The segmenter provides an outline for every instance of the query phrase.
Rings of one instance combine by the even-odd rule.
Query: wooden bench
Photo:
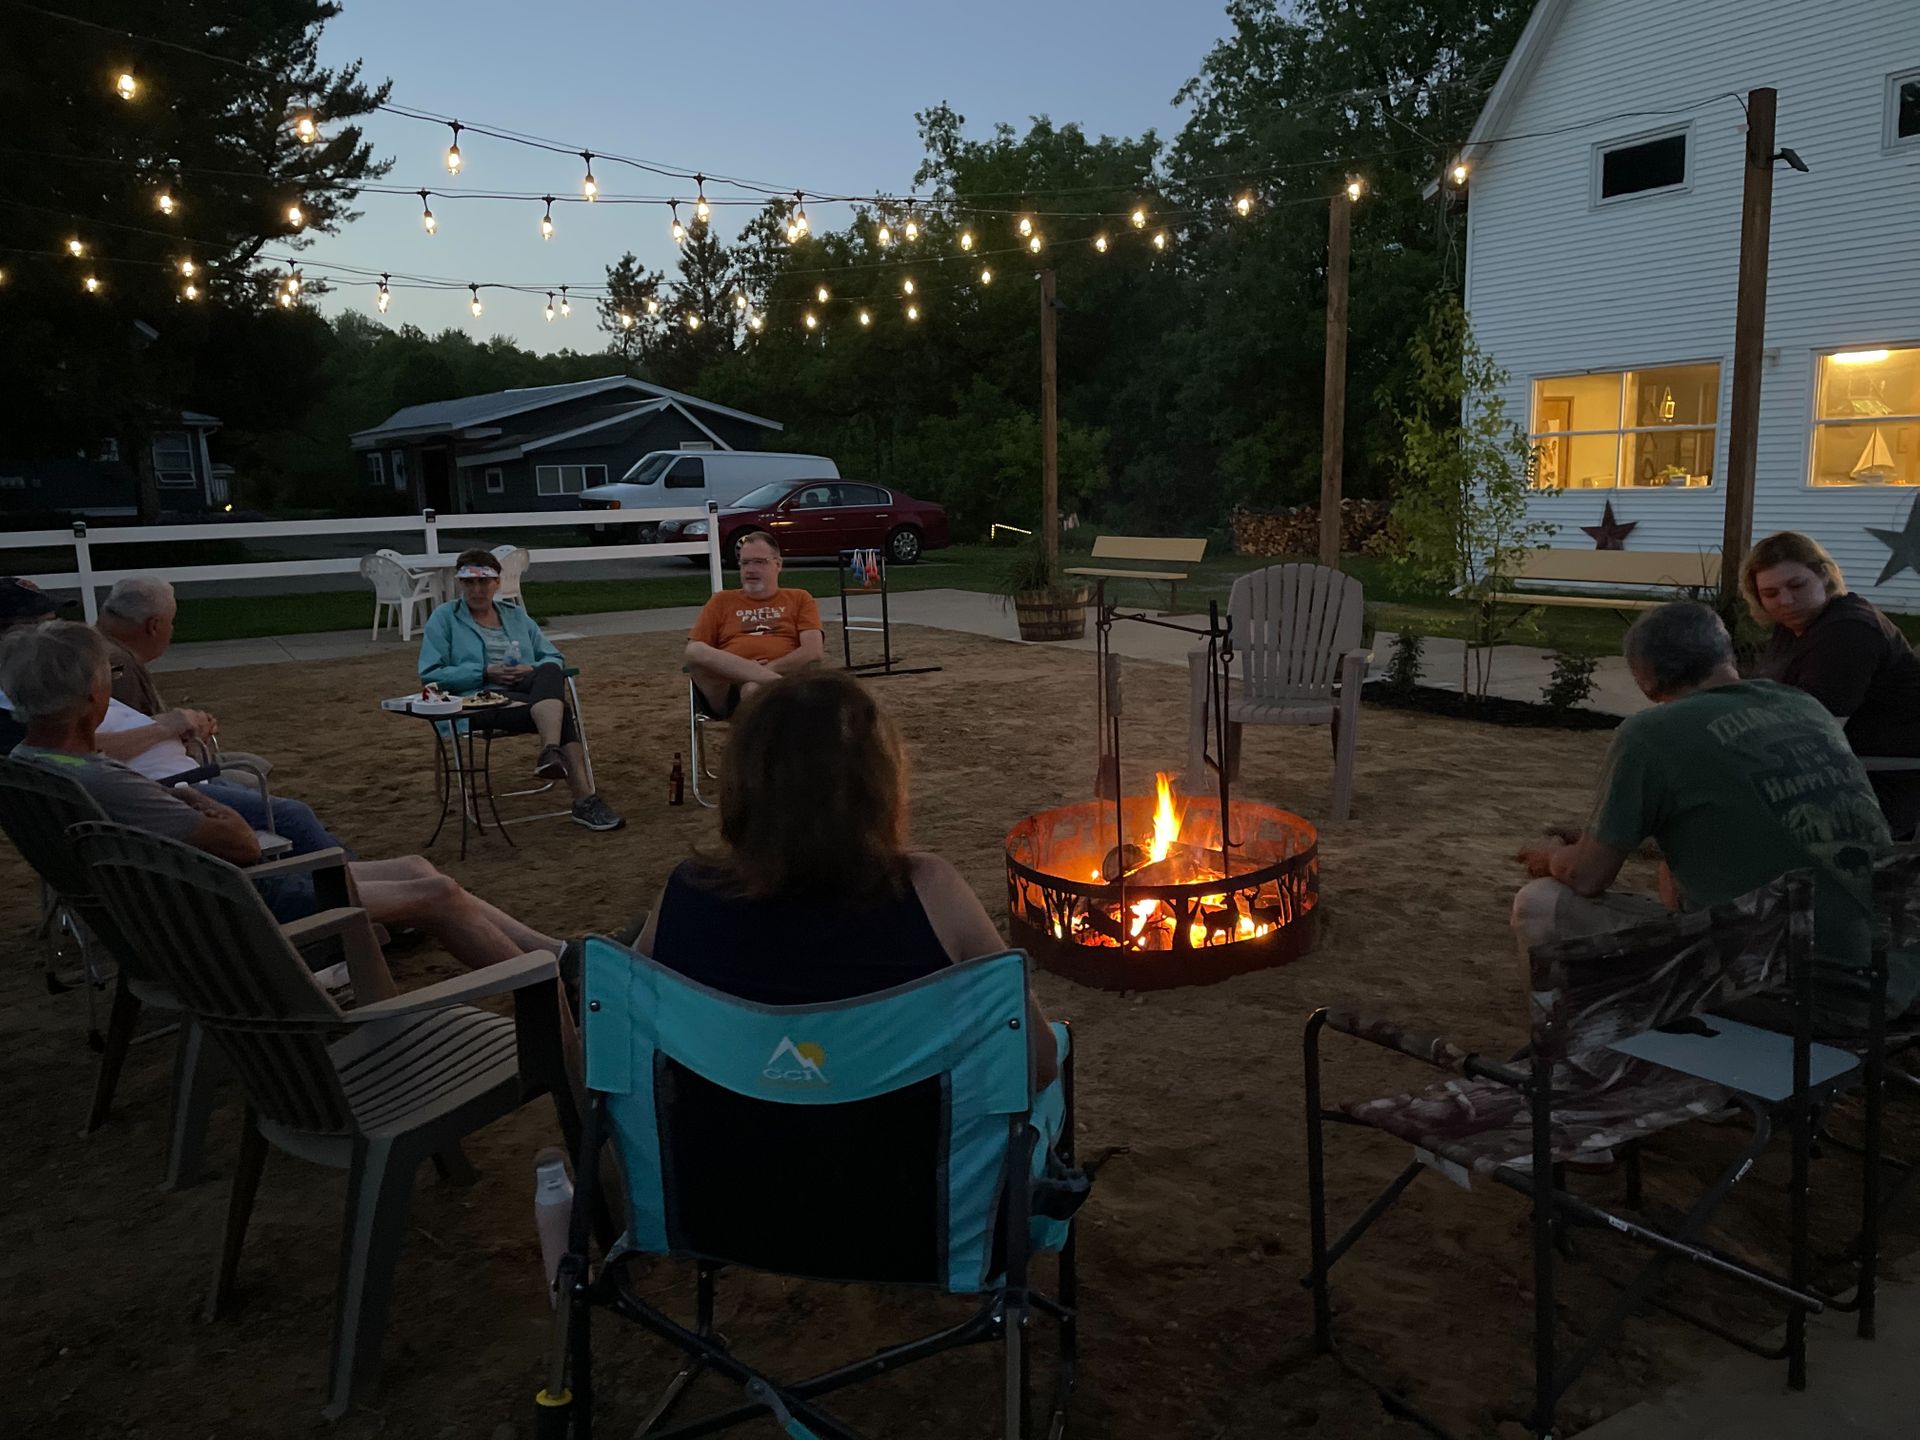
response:
[[[1495,602],[1524,605],[1556,605],[1617,610],[1648,609],[1684,594],[1714,589],[1719,584],[1720,553],[1542,548],[1531,551],[1512,578],[1517,584],[1544,585],[1581,583],[1614,587],[1653,587],[1675,592],[1654,598],[1632,598],[1532,589],[1494,594]]]
[[[1203,561],[1207,542],[1204,538],[1165,538],[1104,535],[1096,538],[1092,553],[1093,560],[1132,561],[1162,564],[1193,564]],[[1178,583],[1188,578],[1187,571],[1096,567],[1070,567],[1063,573],[1105,579],[1134,579],[1149,582],[1165,582],[1168,586],[1168,610],[1173,609]]]

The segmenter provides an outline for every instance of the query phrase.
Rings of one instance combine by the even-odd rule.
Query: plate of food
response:
[[[419,695],[410,700],[408,707],[415,714],[426,716],[443,716],[457,714],[464,708],[460,697],[446,694],[436,686],[430,685],[422,688]]]
[[[509,697],[498,691],[484,689],[466,698],[461,703],[463,708],[469,710],[491,708],[511,703]]]

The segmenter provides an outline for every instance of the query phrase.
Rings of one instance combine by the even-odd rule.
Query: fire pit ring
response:
[[[1213,983],[1237,974],[1288,963],[1311,949],[1317,922],[1319,864],[1316,828],[1302,817],[1269,805],[1232,799],[1230,864],[1220,865],[1219,801],[1197,797],[1186,804],[1174,850],[1163,862],[1133,865],[1145,852],[1121,860],[1129,872],[1114,881],[1105,875],[1115,864],[1115,802],[1090,799],[1023,818],[1007,836],[1006,855],[1010,936],[1042,966],[1085,985],[1112,990],[1144,990]],[[1154,832],[1155,797],[1130,796],[1122,800],[1125,834],[1144,838]]]

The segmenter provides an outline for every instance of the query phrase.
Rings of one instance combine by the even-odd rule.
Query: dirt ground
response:
[[[1416,1435],[1334,1362],[1309,1355],[1300,1027],[1316,1005],[1349,1001],[1494,1053],[1524,1034],[1523,996],[1505,925],[1517,841],[1583,812],[1607,736],[1513,730],[1367,708],[1360,733],[1356,818],[1321,831],[1324,928],[1316,950],[1296,964],[1210,986],[1123,997],[1040,976],[1042,1003],[1077,1024],[1083,1151],[1118,1147],[1081,1218],[1083,1363],[1075,1413],[1078,1434],[1128,1439]],[[2,1433],[86,1436],[527,1436],[548,1321],[530,1205],[532,1156],[558,1133],[550,1107],[533,1105],[468,1142],[482,1179],[463,1190],[422,1172],[374,1405],[331,1427],[321,1417],[344,1177],[274,1153],[242,1260],[240,1313],[214,1325],[200,1319],[226,1198],[223,1183],[160,1192],[171,1043],[136,1046],[109,1125],[80,1137],[92,1075],[80,994],[46,995],[29,935],[37,891],[10,848],[0,859],[0,1106],[9,1117],[0,1241]],[[1497,1186],[1462,1192],[1429,1175],[1335,1271],[1336,1324],[1349,1352],[1465,1433],[1493,1434],[1527,1405],[1530,1284],[1522,1203]],[[1026,812],[1090,794],[1093,776],[1091,656],[917,630],[899,648],[941,673],[873,681],[912,745],[915,842],[956,862],[994,914],[1004,917],[1003,837]],[[675,861],[716,835],[710,812],[666,806],[670,756],[686,744],[676,641],[666,636],[574,641],[602,790],[631,823],[610,836],[551,821],[518,829],[518,849],[483,838],[463,863],[444,836],[433,857],[478,892],[554,934],[613,927],[647,905]],[[274,756],[277,788],[309,800],[363,854],[415,852],[431,826],[429,747],[420,723],[373,708],[411,680],[411,652],[379,658],[165,675],[168,699],[214,709],[230,742]],[[955,1302],[730,1276],[720,1287],[719,1325],[744,1354],[788,1375],[822,1368],[953,1314]],[[987,1351],[952,1355],[855,1392],[838,1408],[873,1435],[993,1435],[997,1386]],[[1574,1386],[1562,1416],[1578,1429],[1717,1355],[1714,1341],[1649,1312]],[[1321,819],[1332,771],[1326,732],[1250,732],[1242,793]],[[1184,755],[1183,671],[1142,665],[1129,669],[1125,746],[1131,783]],[[603,1319],[598,1331],[604,1411],[628,1434],[670,1369],[665,1348]],[[1683,1203],[1738,1147],[1736,1129],[1695,1126],[1651,1146],[1647,1185],[1654,1205]],[[1330,1138],[1331,1207],[1338,1227],[1407,1161],[1404,1148],[1373,1134],[1337,1129]],[[1785,1155],[1771,1155],[1738,1190],[1721,1233],[1783,1259]],[[1427,1083],[1418,1063],[1330,1038],[1331,1095],[1385,1093]],[[1564,1333],[1573,1338],[1615,1291],[1595,1272],[1639,1259],[1623,1242],[1582,1237],[1586,1265],[1562,1275]],[[1668,1279],[1669,1293],[1755,1331],[1773,1323],[1745,1294],[1691,1271]],[[1818,1234],[1841,1236],[1857,1171],[1841,1156],[1816,1165]],[[403,987],[446,971],[445,958],[416,952],[393,963]],[[227,1167],[240,1108],[233,1098],[214,1121],[213,1162]],[[655,1267],[652,1285],[679,1302],[692,1288],[678,1267]],[[1617,1200],[1619,1177],[1591,1176],[1578,1189]]]

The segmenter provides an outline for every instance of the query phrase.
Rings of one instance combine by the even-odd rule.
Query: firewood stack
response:
[[[1237,554],[1263,556],[1314,556],[1319,550],[1319,507],[1306,505],[1279,512],[1257,512],[1237,507],[1232,516],[1234,548]],[[1343,499],[1341,506],[1343,552],[1378,553],[1387,543],[1388,508],[1379,501],[1364,499]]]

